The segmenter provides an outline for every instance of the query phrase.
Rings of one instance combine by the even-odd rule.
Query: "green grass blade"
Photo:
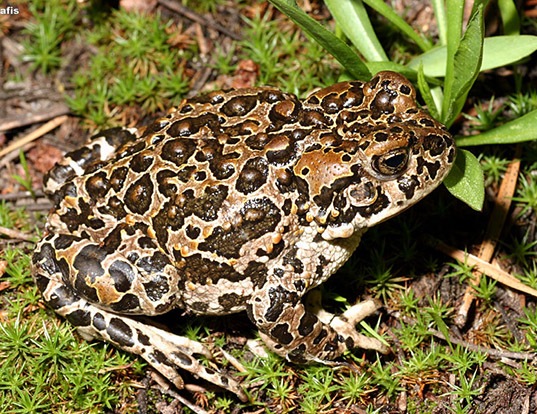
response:
[[[447,43],[447,23],[446,10],[444,0],[432,0],[432,4],[437,23],[438,27],[440,44],[445,46]]]
[[[389,60],[375,33],[364,5],[361,0],[325,0],[325,4],[341,29],[366,60],[371,61],[387,61]]]
[[[464,5],[464,0],[446,0],[446,8],[449,12],[447,15],[447,43],[446,72],[444,87],[444,100],[441,113],[441,120],[444,124],[448,117],[449,107],[453,104],[454,98],[452,98],[455,79],[455,68],[454,70],[455,55],[458,49],[462,32],[462,24]]]
[[[518,35],[520,32],[520,20],[516,6],[512,0],[498,0],[498,5],[503,25],[503,31],[505,35]]]
[[[432,45],[429,41],[423,38],[407,23],[390,7],[382,0],[363,0],[366,4],[383,16],[414,42],[423,52],[431,49]],[[335,0],[330,0],[331,2],[335,2]],[[329,4],[326,0],[325,3]]]
[[[473,210],[481,211],[484,200],[484,181],[483,172],[477,158],[470,152],[465,150],[459,149],[457,155],[453,168],[445,179],[444,184],[451,194],[458,198],[470,206]]]
[[[355,79],[366,80],[371,79],[371,74],[365,64],[349,46],[331,32],[326,29],[320,24],[310,17],[297,6],[294,0],[270,0],[271,3],[300,27],[341,63],[341,64]]]
[[[483,54],[483,58],[480,71],[488,70],[508,65],[516,62],[524,58],[529,56],[537,50],[537,36],[527,35],[522,35],[518,36],[497,36],[484,39]],[[421,63],[423,66],[425,75],[432,77],[444,77],[446,74],[446,65],[447,55],[446,46],[433,49],[413,59],[407,66],[417,71]]]
[[[494,129],[487,131],[475,136],[470,136],[457,138],[456,142],[458,146],[472,146],[498,144],[510,144],[528,141],[537,140],[537,109],[519,118],[504,124]]]
[[[420,66],[418,73],[417,82],[420,93],[427,106],[429,112],[435,119],[439,119],[439,112],[432,94],[428,83],[423,72],[423,68]]]
[[[463,107],[467,95],[478,75],[481,65],[483,53],[484,26],[483,13],[483,4],[477,4],[469,21],[467,29],[457,48],[456,52],[453,58],[453,63],[452,82],[448,85],[446,76],[445,92],[446,96],[443,104],[441,121],[448,127],[451,125]],[[448,66],[450,61],[449,44],[448,46]],[[449,65],[447,71],[449,74]]]

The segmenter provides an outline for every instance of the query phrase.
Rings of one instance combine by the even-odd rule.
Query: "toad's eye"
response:
[[[373,157],[372,164],[373,169],[378,173],[384,176],[393,176],[399,174],[405,170],[408,162],[408,153],[407,149],[403,148],[397,148],[385,154],[378,156]]]

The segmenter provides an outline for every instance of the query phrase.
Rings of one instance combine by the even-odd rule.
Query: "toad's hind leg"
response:
[[[58,259],[52,247],[56,236],[48,236],[39,243],[32,259],[33,275],[37,285],[43,295],[45,301],[57,313],[74,325],[85,339],[97,339],[109,342],[119,348],[142,357],[158,371],[179,388],[183,388],[184,383],[177,369],[183,369],[211,383],[233,392],[242,400],[247,400],[244,392],[238,383],[229,376],[202,365],[193,355],[200,355],[210,358],[212,354],[200,343],[175,335],[133,318],[100,308],[81,297],[68,285],[64,281],[62,270],[66,269],[65,259]]]
[[[64,158],[53,167],[44,177],[44,191],[48,194],[52,194],[66,182],[76,176],[83,175],[91,165],[101,162],[106,161],[115,155],[117,150],[127,144],[133,143],[139,139],[140,135],[140,131],[135,128],[124,128],[119,127],[106,130],[90,138],[86,144],[82,147],[66,154]]]

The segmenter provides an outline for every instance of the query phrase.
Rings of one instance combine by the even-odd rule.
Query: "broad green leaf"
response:
[[[465,102],[468,93],[478,75],[482,59],[484,32],[483,9],[483,4],[477,4],[471,17],[463,37],[460,41],[453,60],[453,79],[449,85],[447,76],[444,92],[445,96],[442,109],[441,120],[448,128],[450,126],[461,110]],[[449,65],[449,51],[448,53],[448,67]]]
[[[519,36],[500,36],[485,38],[483,50],[483,59],[480,70],[482,71],[504,66],[514,63],[528,56],[537,51],[537,36],[525,35]],[[447,56],[446,47],[438,47],[413,59],[408,66],[417,71],[421,62],[423,65],[425,75],[433,77],[444,77],[446,73],[446,62]]]
[[[459,149],[457,153],[456,159],[452,169],[444,181],[444,184],[450,193],[470,206],[473,210],[481,211],[483,205],[485,192],[484,191],[484,181],[482,169],[476,157],[470,152],[465,150]]]
[[[498,5],[500,12],[502,20],[503,26],[503,31],[505,35],[518,35],[520,32],[520,21],[517,9],[515,4],[513,0],[498,0]]]
[[[382,0],[363,0],[366,4],[383,16],[414,42],[423,51],[431,50],[431,43],[427,40],[423,38],[407,23],[390,7]],[[335,0],[330,0],[331,4],[337,1]],[[329,2],[325,0],[327,6]]]
[[[270,0],[271,3],[292,20],[303,30],[307,33],[318,43],[341,63],[341,64],[355,79],[366,80],[371,79],[371,74],[365,64],[349,46],[331,32],[326,29],[320,24],[310,17],[297,6],[294,0]]]
[[[537,140],[537,110],[535,110],[519,118],[504,124],[492,130],[487,131],[475,136],[471,136],[461,137],[456,139],[457,146],[472,146],[498,144],[509,144],[522,142],[526,141]]]
[[[426,104],[429,112],[433,118],[438,119],[439,117],[439,112],[430,89],[429,85],[426,80],[423,72],[423,68],[420,66],[418,73],[417,84],[422,97]]]
[[[352,43],[365,58],[368,61],[387,61],[389,60],[375,33],[364,5],[361,0],[325,0],[325,3],[338,25]]]

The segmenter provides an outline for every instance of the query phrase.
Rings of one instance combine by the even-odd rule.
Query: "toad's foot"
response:
[[[355,326],[360,322],[377,311],[381,306],[377,300],[370,299],[360,302],[352,306],[340,315],[335,315],[323,309],[321,301],[321,293],[319,289],[315,289],[308,293],[306,300],[306,307],[313,313],[323,322],[330,325],[338,332],[345,337],[351,338],[354,342],[354,348],[359,348],[369,350],[373,350],[386,355],[389,351],[389,347],[379,340],[374,338],[368,337],[357,332]]]
[[[350,339],[353,343],[352,348],[358,348],[376,351],[386,355],[389,351],[389,347],[379,340],[374,338],[368,337],[362,334],[358,333],[355,327],[360,321],[373,314],[379,309],[380,305],[377,301],[370,299],[356,304],[352,306],[340,315],[335,315],[327,311],[322,308],[320,290],[316,289],[308,293],[305,302],[306,309],[317,316],[322,322],[330,326],[345,338]],[[280,355],[285,357],[286,355],[271,338],[264,334],[260,333],[261,338],[272,351]],[[317,360],[325,364],[331,361]]]
[[[36,280],[46,302],[59,314],[63,316],[74,325],[82,336],[86,339],[97,339],[112,343],[118,348],[142,357],[159,372],[179,389],[184,388],[184,382],[177,370],[184,369],[194,375],[234,393],[243,401],[247,400],[245,393],[238,382],[230,376],[219,371],[202,365],[194,356],[199,355],[209,358],[213,357],[208,349],[201,343],[168,332],[128,316],[120,315],[102,309],[90,303],[76,294],[61,281],[61,274],[54,271],[49,262],[45,261],[36,265]]]
[[[102,316],[100,323],[102,328],[97,330],[92,326],[77,327],[80,334],[87,339],[96,338],[113,343],[120,348],[143,357],[150,365],[179,389],[183,389],[185,384],[177,369],[187,370],[194,375],[234,393],[243,401],[247,400],[245,393],[238,382],[229,375],[221,372],[217,369],[210,368],[201,364],[195,356],[199,355],[212,359],[212,355],[204,345],[198,342],[163,330],[127,317],[119,317],[108,312],[97,310],[98,314]]]

